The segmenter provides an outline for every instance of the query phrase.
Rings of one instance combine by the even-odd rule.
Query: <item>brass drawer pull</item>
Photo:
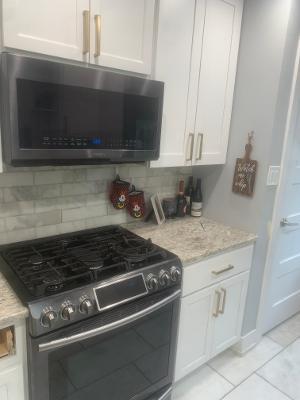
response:
[[[95,57],[99,57],[101,53],[101,15],[95,15],[94,19],[95,21],[95,51],[94,55]]]
[[[188,142],[188,147],[187,147],[189,150],[189,157],[185,159],[187,160],[185,161],[192,161],[193,155],[194,139],[194,133],[189,133]]]
[[[198,136],[198,155],[196,159],[197,161],[198,159],[198,161],[202,159],[203,145],[204,134],[203,133],[199,133]]]
[[[88,10],[84,10],[83,13],[83,52],[84,56],[85,54],[89,53],[90,49],[90,13]]]
[[[213,271],[212,272],[213,275],[217,276],[229,271],[235,268],[234,267],[233,265],[229,265],[229,266],[223,269],[216,271],[215,270]]]
[[[213,312],[213,316],[216,317],[218,317],[220,306],[221,297],[221,293],[218,289],[216,292],[215,290],[215,294],[217,297],[217,302],[215,311]]]
[[[226,289],[221,288],[221,292],[223,293],[223,299],[221,309],[219,309],[219,314],[224,314],[226,303],[226,299],[227,293]]]

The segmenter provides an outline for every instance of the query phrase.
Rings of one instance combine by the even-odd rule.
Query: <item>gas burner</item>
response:
[[[118,244],[115,248],[116,253],[123,257],[128,261],[133,263],[145,261],[150,256],[154,255],[157,250],[156,244],[155,246],[150,239],[146,240],[136,237],[132,238],[128,238],[124,236],[122,242]]]
[[[62,290],[65,286],[62,282],[56,281],[58,282],[54,283],[52,282],[50,286],[49,284],[46,288],[46,292],[49,293],[53,294]]]
[[[29,263],[35,266],[41,265],[43,262],[44,261],[42,256],[40,254],[36,254],[32,256],[29,259]]]

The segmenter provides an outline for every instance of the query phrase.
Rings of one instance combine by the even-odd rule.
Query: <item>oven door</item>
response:
[[[58,331],[38,338],[28,338],[30,388],[32,400],[120,400],[169,399],[173,378],[177,335],[180,289],[176,288],[146,297]]]

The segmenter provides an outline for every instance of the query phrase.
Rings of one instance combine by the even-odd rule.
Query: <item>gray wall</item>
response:
[[[249,287],[243,330],[243,335],[255,329],[268,242],[268,225],[271,220],[276,189],[266,186],[267,174],[269,165],[279,165],[290,90],[299,29],[299,0],[246,0],[243,19],[243,24],[231,128],[227,162],[226,166],[218,166],[194,168],[194,174],[203,178],[204,199],[205,203],[204,215],[217,220],[258,234],[259,238],[256,245]],[[259,163],[254,197],[249,198],[238,195],[232,193],[231,188],[236,157],[243,156],[248,131],[255,131],[254,150],[252,156]]]

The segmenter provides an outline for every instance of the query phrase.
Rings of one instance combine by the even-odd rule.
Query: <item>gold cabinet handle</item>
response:
[[[212,274],[217,276],[224,273],[229,271],[235,268],[234,267],[233,265],[227,265],[229,266],[225,268],[217,271],[213,270],[212,273]]]
[[[218,311],[219,313],[220,314],[224,314],[226,303],[226,299],[227,293],[226,289],[221,288],[221,292],[223,293],[223,299],[221,309],[220,307]]]
[[[84,55],[90,52],[90,12],[91,11],[85,10],[83,12],[83,53]]]
[[[101,15],[95,15],[94,19],[95,25],[95,51],[94,55],[95,57],[99,57],[101,53]]]
[[[189,150],[189,155],[186,159],[186,161],[192,161],[193,155],[194,139],[194,133],[189,133],[188,143],[188,147],[187,147]]]
[[[196,160],[200,160],[202,159],[203,145],[204,134],[202,133],[198,133],[198,154],[196,158]]]
[[[214,318],[215,317],[218,317],[220,307],[221,297],[221,293],[218,289],[217,291],[216,289],[215,294],[217,297],[216,309],[215,310],[213,313]]]

